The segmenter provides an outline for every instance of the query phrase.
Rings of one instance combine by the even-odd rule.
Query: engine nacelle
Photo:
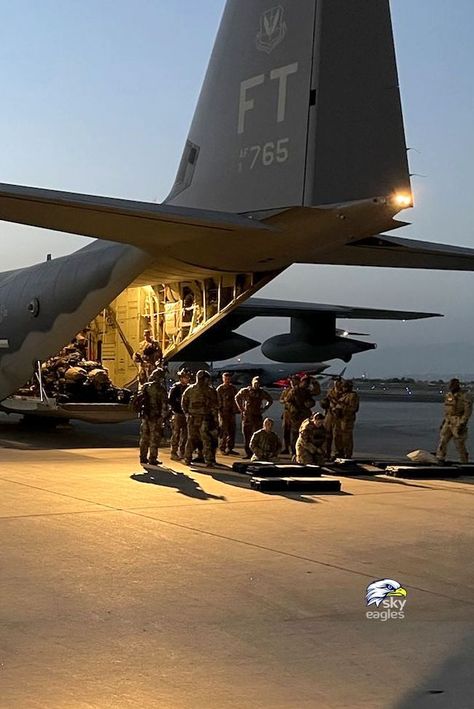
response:
[[[333,359],[340,359],[348,363],[353,355],[358,353],[376,348],[375,343],[368,343],[343,337],[337,337],[327,342],[309,342],[305,340],[296,339],[293,333],[273,337],[264,342],[261,348],[264,355],[272,361],[290,363],[323,361]]]
[[[203,360],[207,358],[216,361],[229,359],[240,355],[249,350],[259,346],[260,342],[234,332],[222,334],[217,327],[215,331],[212,329],[194,341],[193,341],[176,356],[176,359],[186,359],[190,361]]]

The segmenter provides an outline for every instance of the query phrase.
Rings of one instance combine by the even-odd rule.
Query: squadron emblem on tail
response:
[[[287,25],[284,19],[284,8],[280,5],[270,9],[263,13],[260,19],[260,29],[256,39],[256,45],[258,50],[263,51],[269,54],[284,40],[287,32]]]

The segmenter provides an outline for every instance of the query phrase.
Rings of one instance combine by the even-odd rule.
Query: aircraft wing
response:
[[[336,325],[336,318],[351,319],[390,320],[404,321],[443,316],[435,313],[364,308],[349,306],[306,303],[302,302],[280,301],[252,297],[239,305],[210,329],[180,351],[179,358],[202,360],[211,350],[215,360],[225,360],[242,354],[260,343],[234,331],[256,317],[271,317],[290,318],[293,323],[299,323],[298,332],[292,335],[292,341],[304,341],[307,331],[317,334],[328,341],[335,342],[338,336]],[[327,354],[321,359],[329,359],[335,356]],[[297,361],[310,361],[301,359]]]
[[[170,243],[175,244],[179,234],[189,239],[211,231],[225,233],[245,230],[266,232],[272,228],[257,220],[236,214],[153,203],[80,194],[0,183],[0,219],[38,227],[132,245],[147,250],[153,245],[154,237],[156,246],[165,247]],[[159,244],[156,243],[156,231],[159,227]]]
[[[345,319],[396,320],[401,321],[422,319],[436,317],[444,317],[440,314],[414,311],[378,309],[340,305],[320,304],[290,301],[278,301],[260,298],[250,298],[249,300],[241,304],[222,321],[222,325],[227,329],[235,329],[255,317],[275,317],[311,319],[317,323],[319,319],[324,320],[328,317]]]

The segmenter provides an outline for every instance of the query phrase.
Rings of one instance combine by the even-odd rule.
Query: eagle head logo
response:
[[[382,580],[374,581],[367,587],[366,596],[366,601],[367,607],[375,603],[377,607],[380,605],[385,598],[394,597],[407,597],[407,591],[397,581],[390,579],[384,579]]]

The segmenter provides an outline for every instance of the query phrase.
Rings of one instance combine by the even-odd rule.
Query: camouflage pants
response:
[[[218,439],[217,430],[213,417],[201,415],[189,415],[187,418],[187,440],[184,457],[186,462],[191,462],[194,450],[202,445],[203,456],[206,463],[211,463],[215,462],[215,453],[217,446]]]
[[[235,413],[224,413],[226,412],[220,414],[219,418],[221,431],[220,432],[220,448],[222,452],[231,451],[233,450],[235,445],[236,423]]]
[[[172,419],[171,453],[179,456],[184,457],[188,433],[186,417],[184,414],[178,414],[174,413]]]
[[[468,452],[466,446],[467,435],[468,435],[467,425],[465,425],[461,433],[458,429],[460,424],[458,417],[451,417],[445,419],[442,425],[440,433],[440,439],[437,452],[436,454],[438,459],[442,460],[446,459],[448,443],[453,439],[459,455],[461,463],[468,464]]]
[[[304,465],[318,465],[320,466],[324,464],[326,459],[326,452],[323,448],[319,448],[311,449],[305,447],[303,443],[297,442],[296,447],[296,463]]]
[[[261,416],[259,417],[254,417],[242,420],[242,431],[244,439],[244,443],[246,455],[249,459],[252,457],[252,452],[250,448],[250,442],[252,437],[254,433],[262,428],[263,424],[263,417]]]
[[[291,452],[294,453],[296,452],[296,445],[299,435],[299,431],[302,424],[305,420],[305,417],[290,415],[289,418],[289,422],[291,434]]]
[[[334,453],[336,457],[344,457],[343,451],[344,447],[342,438],[342,420],[330,412],[328,412],[325,419],[325,426],[327,433],[327,448],[326,455],[329,460],[332,456],[334,447]]]
[[[289,413],[285,411],[282,418],[283,420],[283,432],[284,444],[285,450],[290,451],[292,448],[291,441],[292,435],[291,422]]]
[[[340,422],[340,431],[342,450],[342,456],[347,459],[352,458],[354,445],[353,434],[355,423],[355,417],[346,418],[346,417],[339,420]]]
[[[149,461],[153,462],[157,460],[158,452],[162,431],[162,418],[143,417],[141,421],[139,447],[140,445],[140,462],[145,463]]]

